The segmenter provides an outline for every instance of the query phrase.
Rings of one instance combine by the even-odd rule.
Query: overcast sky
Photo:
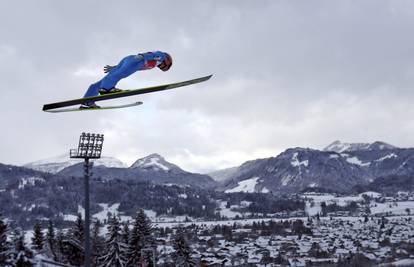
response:
[[[204,172],[238,165],[249,159],[275,156],[289,147],[306,147],[321,149],[335,140],[347,142],[371,142],[379,140],[401,147],[414,147],[414,1],[291,1],[193,1],[58,1],[0,1],[0,55],[1,101],[0,162],[17,165],[61,154],[77,146],[79,134],[84,131],[105,134],[103,155],[116,157],[129,164],[151,153],[157,153],[186,170]],[[89,85],[103,77],[102,67],[106,64],[116,64],[123,56],[154,50],[168,51],[175,61],[171,70],[165,73],[157,69],[136,73],[118,84],[119,88],[136,88],[189,79],[214,73],[211,81],[170,91],[106,102],[100,104],[127,103],[137,100],[145,102],[142,106],[120,110],[50,114],[41,111],[42,104],[81,97]]]

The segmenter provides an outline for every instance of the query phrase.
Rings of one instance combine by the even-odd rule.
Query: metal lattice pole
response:
[[[90,169],[93,164],[88,160],[92,159],[96,159],[100,158],[104,139],[102,134],[98,134],[82,133],[80,137],[79,142],[78,149],[70,149],[70,158],[84,158],[84,179],[85,195],[84,199],[85,217],[85,227],[84,225],[85,233],[84,252],[85,254],[84,267],[90,267],[91,258],[90,243],[90,178],[91,174]]]
[[[89,168],[90,166],[89,162],[89,158],[85,158],[84,167],[85,171],[84,175],[85,196],[84,204],[85,208],[85,263],[84,267],[90,267],[90,254],[91,256],[90,249],[90,198],[89,185],[90,175]]]

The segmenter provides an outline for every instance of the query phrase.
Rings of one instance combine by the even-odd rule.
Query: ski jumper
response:
[[[120,80],[129,76],[137,71],[145,70],[150,69],[156,67],[163,62],[166,57],[166,54],[160,51],[156,51],[154,52],[141,53],[136,55],[130,55],[125,57],[120,61],[118,65],[111,69],[104,78],[97,82],[90,85],[84,97],[88,97],[95,96],[99,95],[99,90],[104,89],[109,90],[115,87]]]

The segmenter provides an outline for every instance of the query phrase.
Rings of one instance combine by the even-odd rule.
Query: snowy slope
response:
[[[257,184],[257,182],[260,177],[255,177],[248,179],[238,182],[238,185],[235,187],[231,189],[226,190],[225,193],[231,193],[240,192],[251,193],[255,192],[255,188]]]
[[[67,153],[61,155],[41,160],[25,164],[24,167],[44,172],[52,173],[54,174],[66,168],[82,162],[81,160],[77,159],[71,159]],[[111,157],[107,157],[103,156],[102,158],[93,161],[95,166],[102,166],[114,168],[126,168],[127,166],[126,164],[115,158]]]
[[[332,143],[325,148],[324,147],[324,151],[331,151],[339,153],[356,151],[373,150],[379,150],[396,149],[397,147],[388,144],[383,142],[377,141],[373,143],[344,143],[342,142],[337,140]]]

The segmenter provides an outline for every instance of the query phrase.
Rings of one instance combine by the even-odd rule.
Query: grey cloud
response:
[[[412,114],[414,69],[412,48],[414,44],[412,3],[408,1],[163,1],[41,1],[2,1],[0,8],[0,73],[2,81],[1,110],[3,127],[9,129],[0,133],[1,147],[0,162],[19,164],[61,153],[74,145],[81,131],[105,132],[108,137],[105,143],[106,153],[129,160],[154,152],[161,154],[192,170],[205,170],[235,164],[254,157],[275,155],[287,147],[296,146],[322,148],[333,140],[356,141],[384,140],[399,146],[413,146],[410,137],[414,129]],[[84,68],[98,69],[105,64],[115,64],[125,55],[155,49],[168,51],[174,56],[174,66],[168,74],[156,70],[138,73],[119,84],[123,87],[134,87],[180,80],[213,73],[213,79],[207,83],[140,98],[146,103],[139,108],[109,112],[97,112],[56,115],[45,114],[39,110],[44,103],[77,97],[100,76],[74,76],[75,71]]]

